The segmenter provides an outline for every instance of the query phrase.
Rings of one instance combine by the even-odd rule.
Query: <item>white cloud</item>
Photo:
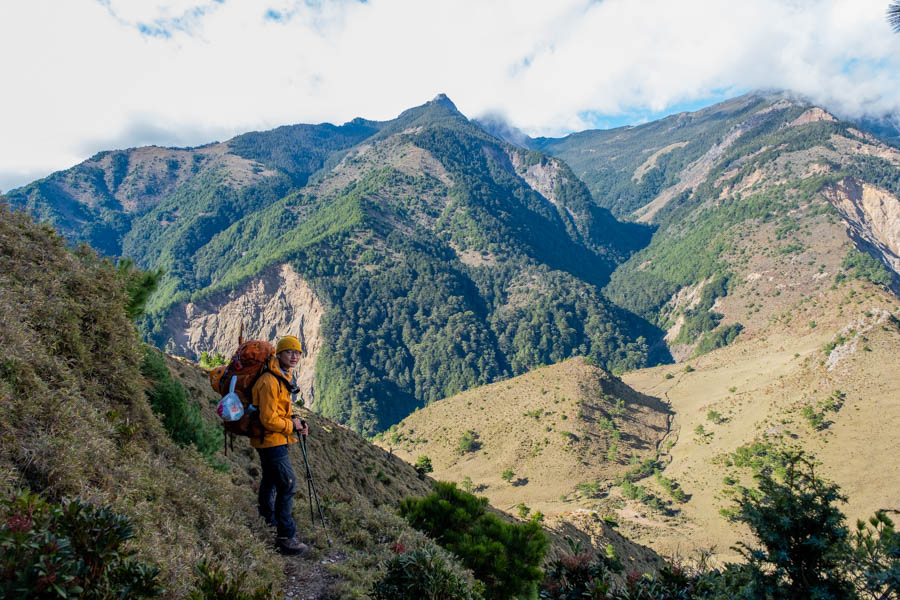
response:
[[[590,126],[583,115],[659,111],[722,93],[758,88],[791,89],[848,115],[900,112],[900,35],[892,33],[884,18],[887,0],[757,0],[748,3],[716,0],[493,1],[481,0],[337,0],[333,1],[169,0],[153,4],[131,0],[18,0],[0,4],[0,181],[15,181],[14,173],[48,172],[69,166],[102,149],[143,144],[197,144],[245,131],[298,122],[343,122],[357,116],[384,120],[443,91],[467,114],[500,113],[531,134],[556,134]]]

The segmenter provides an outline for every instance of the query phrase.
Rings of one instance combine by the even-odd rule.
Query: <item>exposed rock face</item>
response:
[[[886,191],[866,183],[861,184],[853,178],[846,178],[824,191],[826,198],[838,209],[848,226],[852,236],[876,250],[884,262],[888,264],[895,273],[900,274],[900,200]]]
[[[836,121],[836,118],[824,110],[818,107],[811,107],[787,125],[790,126],[796,126],[818,121]]]
[[[244,339],[261,339],[275,343],[280,336],[291,334],[300,336],[304,346],[304,353],[296,373],[301,396],[306,406],[311,406],[314,399],[314,375],[317,356],[321,347],[320,324],[324,310],[319,300],[306,281],[301,278],[288,263],[269,268],[258,277],[250,280],[238,288],[195,303],[183,303],[174,307],[166,320],[169,342],[166,347],[167,351],[195,358],[205,351],[218,352],[228,357],[236,350],[241,323],[245,324]]]
[[[747,128],[738,127],[733,130],[719,143],[714,145],[702,156],[688,166],[683,172],[678,183],[662,191],[654,200],[637,210],[633,214],[638,222],[650,223],[661,208],[674,198],[686,190],[697,186],[706,178],[716,162],[734,142]]]
[[[559,164],[554,160],[549,160],[536,163],[525,168],[523,157],[520,153],[513,151],[507,151],[510,161],[516,172],[530,187],[552,203],[558,206],[555,190],[556,186],[559,182]]]

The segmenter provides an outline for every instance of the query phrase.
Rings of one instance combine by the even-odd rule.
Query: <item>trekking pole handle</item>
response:
[[[307,427],[307,423],[304,419],[300,419],[301,427],[304,429],[308,428]],[[295,430],[299,439],[301,435],[300,430]],[[292,420],[297,418],[296,415],[291,414],[291,418]],[[306,437],[307,434],[303,434],[303,437]]]

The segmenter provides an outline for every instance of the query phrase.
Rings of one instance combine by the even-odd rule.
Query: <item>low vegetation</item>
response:
[[[853,600],[897,598],[900,593],[900,536],[885,513],[879,511],[867,523],[859,522],[852,534],[836,504],[845,500],[836,486],[819,478],[811,461],[804,454],[781,454],[779,462],[784,463],[783,480],[764,470],[757,477],[759,489],[752,492],[746,489],[736,501],[733,513],[736,519],[749,527],[756,541],[751,544],[740,544],[738,549],[746,561],[715,568],[707,559],[690,568],[676,564],[666,565],[655,574],[627,573],[623,582],[624,567],[613,557],[601,554],[594,556],[571,543],[572,553],[555,558],[548,567],[540,594],[541,599],[602,598],[614,600],[682,598],[696,600],[825,598]]]
[[[419,499],[408,499],[401,504],[400,513],[414,527],[433,537],[440,545],[457,556],[485,586],[484,592],[485,598],[498,600],[515,598],[525,593],[539,582],[542,576],[541,565],[548,543],[539,524],[534,521],[519,523],[507,523],[485,510],[487,501],[457,489],[454,483],[438,482],[432,495]]]

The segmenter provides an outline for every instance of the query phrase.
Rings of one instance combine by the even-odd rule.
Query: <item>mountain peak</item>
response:
[[[444,93],[438,93],[428,104],[439,104],[443,106],[451,109],[455,111],[459,112],[457,108],[450,98]]]

